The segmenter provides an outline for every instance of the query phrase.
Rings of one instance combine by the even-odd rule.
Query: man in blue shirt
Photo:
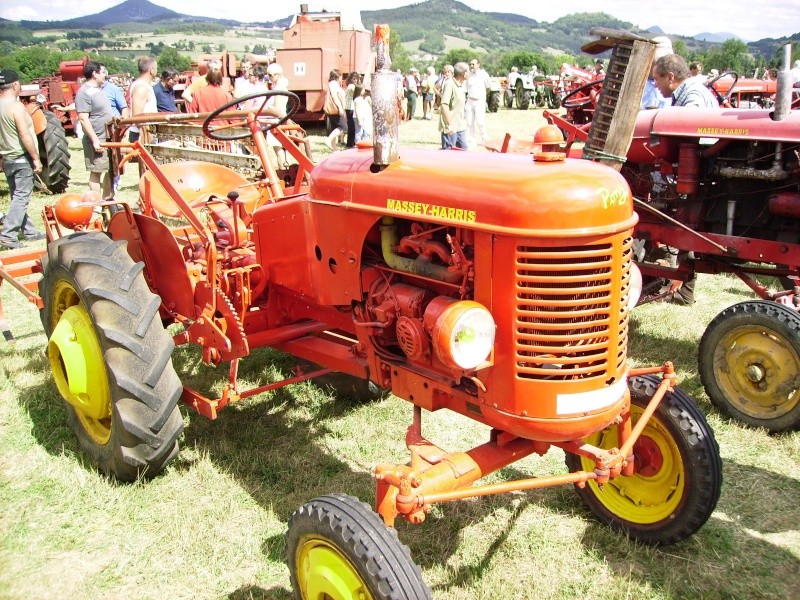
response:
[[[178,79],[178,72],[174,69],[168,68],[163,71],[160,78],[160,81],[153,86],[154,93],[155,93],[158,112],[178,112],[175,100],[174,92],[173,88]]]
[[[106,79],[102,88],[109,100],[113,116],[116,117],[120,116],[124,118],[129,116],[129,110],[125,95],[122,89],[108,79],[109,76],[105,65],[100,66]]]

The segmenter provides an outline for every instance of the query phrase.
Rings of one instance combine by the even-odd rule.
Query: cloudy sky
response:
[[[700,0],[670,0],[663,2],[649,2],[645,0],[600,0],[561,2],[520,2],[516,0],[460,0],[475,10],[521,14],[540,21],[551,22],[564,15],[579,12],[604,12],[644,28],[658,25],[667,33],[690,36],[702,32],[731,32],[747,40],[787,36],[800,31],[800,3],[796,0],[771,0],[766,3],[758,3],[753,0],[727,0],[724,4]],[[251,5],[221,2],[216,0],[151,0],[155,4],[186,14],[242,20],[267,21],[279,19],[295,13],[299,8],[301,0],[271,0]],[[0,0],[0,17],[15,20],[30,20],[65,19],[97,13],[122,2],[115,0]],[[311,10],[339,10],[367,7],[372,10],[410,5],[416,3],[411,0],[333,0],[323,1],[305,0]],[[238,15],[231,12],[232,6],[242,7]]]

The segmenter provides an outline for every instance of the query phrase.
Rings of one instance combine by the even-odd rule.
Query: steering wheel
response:
[[[737,72],[733,71],[726,71],[704,84],[713,92],[721,106],[726,105],[731,94],[738,80],[739,76]],[[713,86],[717,81],[726,76],[732,76],[734,79],[727,92],[722,96]]]
[[[244,139],[251,136],[246,119],[230,120],[225,124],[211,125],[220,114],[235,107],[241,103],[257,99],[261,99],[260,105],[256,103],[256,108],[250,111],[255,114],[264,133],[285,123],[300,109],[300,98],[292,92],[284,90],[267,90],[257,92],[231,101],[221,106],[209,114],[202,126],[204,134],[211,139],[222,141],[228,141]],[[276,96],[286,96],[288,100],[286,115],[279,118],[270,115],[262,114],[266,107],[268,100]],[[234,133],[230,130],[242,127],[248,128],[245,132]]]
[[[599,79],[590,81],[572,90],[562,99],[561,104],[562,108],[571,109],[577,108],[591,104],[594,100],[591,94],[586,92],[595,86],[602,86],[604,79]],[[580,94],[586,94],[578,98],[574,98]]]

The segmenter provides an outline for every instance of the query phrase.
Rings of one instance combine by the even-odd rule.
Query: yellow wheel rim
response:
[[[602,489],[592,480],[587,484],[597,498],[607,510],[619,518],[632,523],[643,524],[653,524],[667,518],[678,509],[684,494],[685,478],[683,462],[679,449],[668,429],[654,415],[649,421],[634,448],[636,472],[633,476],[619,476],[605,484]],[[596,434],[587,439],[588,443],[606,449],[618,447],[616,425]],[[595,466],[594,461],[581,457],[581,469],[593,472]],[[637,405],[631,405],[631,417],[634,425],[642,411]]]
[[[91,317],[72,286],[62,281],[55,286],[51,311],[51,323],[55,323],[48,345],[47,352],[55,382],[60,394],[74,409],[81,425],[92,440],[99,445],[107,443],[111,435],[111,398],[102,350],[96,335]]]
[[[800,371],[800,357],[789,340],[771,330],[755,326],[735,328],[722,338],[714,353],[713,365],[721,390],[738,411],[757,419],[773,419],[781,417],[793,411],[800,400],[800,391],[797,386],[797,375]]]
[[[297,566],[298,582],[302,596],[306,600],[372,600],[372,595],[352,564],[333,543],[323,538],[312,538],[306,540],[299,549],[296,562]]]

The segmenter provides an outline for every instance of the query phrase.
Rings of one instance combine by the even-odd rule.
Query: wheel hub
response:
[[[49,340],[47,353],[56,384],[63,398],[82,415],[92,420],[99,421],[110,417],[111,411],[110,393],[105,375],[103,354],[96,337],[90,317],[82,305],[75,305],[64,310]]]
[[[308,540],[302,548],[298,560],[298,573],[302,575],[301,580],[304,598],[323,598],[335,600],[372,600],[372,596],[349,560],[332,544],[324,540]]]
[[[634,447],[634,455],[636,468],[636,472],[640,475],[646,477],[650,477],[659,472],[663,464],[663,456],[658,446],[650,437],[642,435],[637,441]]]
[[[800,358],[793,349],[789,341],[760,327],[751,326],[734,330],[722,339],[715,361],[722,375],[721,385],[727,396],[737,401],[738,409],[753,417],[762,418],[775,418],[793,409],[797,403],[798,371],[800,367]]]
[[[750,380],[752,382],[757,384],[762,383],[764,379],[766,374],[762,366],[757,364],[753,364],[746,368],[746,375]]]

